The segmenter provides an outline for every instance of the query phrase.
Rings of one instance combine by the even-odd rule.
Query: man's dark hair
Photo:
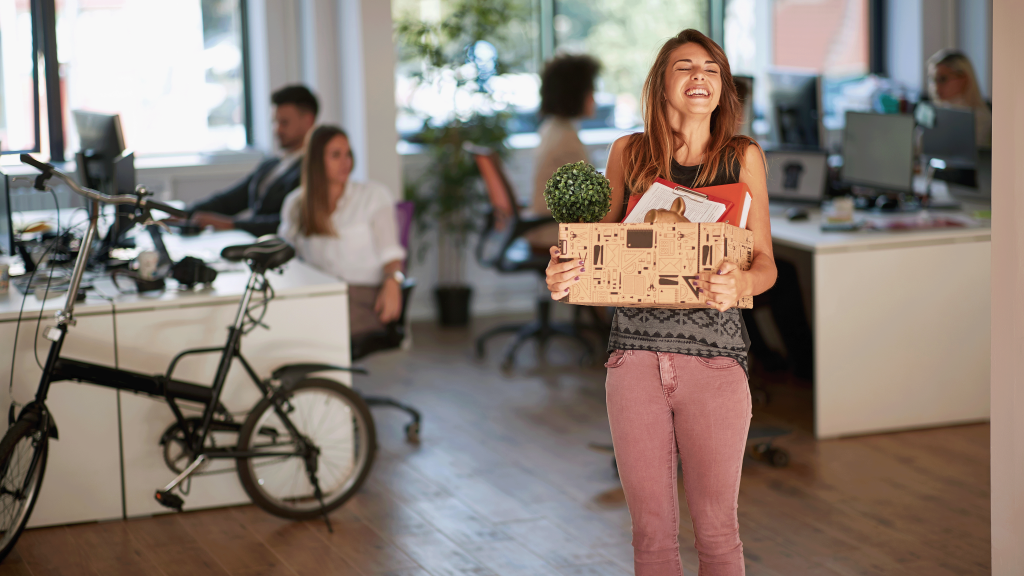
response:
[[[587,55],[563,55],[556,57],[545,64],[541,77],[541,97],[540,114],[560,116],[570,118],[578,117],[584,112],[585,98],[595,90],[595,79],[601,67],[599,60]]]
[[[317,116],[319,107],[318,100],[306,86],[300,85],[289,85],[279,89],[272,94],[271,99],[273,105],[278,106],[285,104],[291,104],[306,112],[312,113],[314,117]]]

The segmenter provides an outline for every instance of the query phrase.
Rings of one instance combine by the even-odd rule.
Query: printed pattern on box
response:
[[[690,282],[702,271],[716,271],[724,259],[736,263],[744,270],[749,269],[752,259],[752,232],[726,224],[668,223],[656,224],[639,223],[635,224],[559,224],[559,249],[569,259],[586,261],[585,269],[564,302],[576,304],[618,306],[674,308],[705,307],[705,295],[696,291]],[[739,301],[739,308],[751,308],[753,299],[746,297]]]

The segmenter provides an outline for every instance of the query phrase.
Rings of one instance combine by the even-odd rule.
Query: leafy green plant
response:
[[[509,71],[527,56],[522,51],[522,27],[529,22],[530,0],[455,0],[444,4],[449,8],[445,16],[435,21],[426,21],[409,13],[397,19],[395,28],[400,60],[420,86],[436,87],[443,84],[453,88],[453,112],[449,118],[423,117],[423,129],[415,140],[425,145],[431,157],[431,165],[424,176],[406,185],[405,196],[416,203],[416,220],[421,261],[427,248],[426,232],[438,232],[440,284],[457,285],[464,282],[464,257],[468,235],[475,230],[485,197],[479,182],[479,174],[474,159],[462,146],[468,142],[503,152],[507,132],[505,125],[509,115],[503,104],[495,100],[489,80]]]
[[[546,183],[544,195],[547,206],[555,220],[560,223],[589,223],[598,222],[608,214],[611,204],[611,186],[607,178],[585,161],[561,165]]]

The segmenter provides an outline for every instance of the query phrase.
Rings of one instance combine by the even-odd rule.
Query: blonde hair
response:
[[[927,62],[929,95],[933,102],[944,103],[938,98],[935,80],[937,66],[942,65],[950,68],[953,72],[966,78],[966,83],[962,102],[955,103],[974,108],[986,106],[979,87],[974,69],[969,59],[961,52],[955,50],[943,49],[931,56]]]
[[[716,43],[697,30],[687,29],[667,41],[660,50],[649,72],[643,88],[642,103],[644,122],[644,132],[631,135],[624,148],[623,155],[624,179],[630,194],[643,194],[658,177],[671,178],[671,164],[675,148],[673,131],[669,125],[665,100],[665,74],[672,51],[687,43],[696,43],[706,50],[713,60],[719,65],[722,89],[719,105],[711,114],[711,137],[706,148],[704,166],[693,185],[698,187],[711,183],[724,162],[727,174],[733,176],[733,158],[743,162],[747,146],[758,144],[748,137],[736,135],[742,109],[726,55]]]

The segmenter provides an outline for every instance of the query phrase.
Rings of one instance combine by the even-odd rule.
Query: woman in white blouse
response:
[[[402,304],[401,298],[402,266],[407,251],[399,244],[393,200],[390,193],[383,185],[373,182],[355,182],[350,179],[354,161],[347,135],[340,127],[326,125],[315,128],[307,138],[302,168],[301,185],[284,200],[278,234],[294,246],[300,259],[349,284],[350,330],[353,336],[381,329],[388,323],[400,317]]]

